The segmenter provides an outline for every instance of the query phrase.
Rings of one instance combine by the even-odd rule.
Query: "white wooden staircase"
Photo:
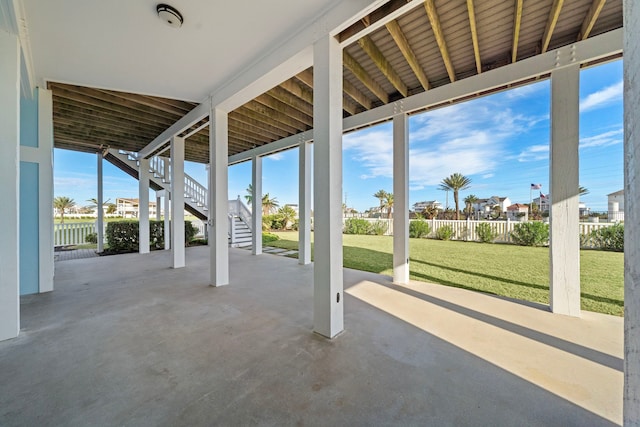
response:
[[[239,199],[229,201],[228,215],[229,219],[229,244],[234,247],[248,246],[252,245],[251,212]],[[185,173],[184,195],[185,199],[185,210],[192,214],[207,224],[208,216],[207,188]],[[170,178],[171,160],[165,157],[156,156],[149,159],[150,187],[154,190],[165,190],[169,192],[171,187]],[[134,178],[139,179],[139,168],[138,153],[119,150],[109,149],[104,155],[104,159],[113,164]]]

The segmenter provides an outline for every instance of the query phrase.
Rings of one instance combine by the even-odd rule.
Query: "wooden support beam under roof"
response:
[[[394,40],[410,67],[425,90],[430,90],[430,84],[426,75],[419,63],[416,56],[400,26],[396,20],[393,20],[384,25]]]
[[[352,98],[366,109],[370,109],[372,104],[371,100],[365,95],[351,84],[347,79],[343,79],[343,92],[350,97],[343,95],[343,109],[352,115],[358,112],[358,108],[349,98]],[[313,87],[313,74],[312,69],[307,69],[295,76],[302,82],[308,87],[312,89]],[[312,101],[313,95],[311,95],[311,103]]]
[[[278,112],[283,114],[308,126],[313,126],[313,120],[312,116],[307,115],[296,109],[287,104],[280,101],[266,93],[258,96],[253,99],[257,102]]]
[[[564,1],[565,0],[554,0],[550,12],[545,28],[545,29],[541,43],[541,53],[545,53],[548,49],[552,35],[557,23]]]
[[[278,140],[286,137],[287,133],[273,126],[266,126],[261,122],[246,116],[236,110],[231,114],[229,114],[229,125],[235,126],[238,130],[247,132],[251,135],[261,135],[267,139]]]
[[[281,83],[279,87],[283,89],[306,102],[313,105],[313,94],[312,90],[306,85],[300,84],[296,78],[291,78]]]
[[[144,126],[159,132],[163,131],[167,125],[162,123],[153,122],[149,123],[144,123],[131,116],[119,116],[101,113],[91,109],[79,107],[73,104],[69,104],[61,102],[56,102],[53,106],[54,115],[57,115],[65,117],[76,117],[90,123],[96,121],[101,121],[113,124],[117,126]]]
[[[370,99],[363,93],[359,90],[352,84],[348,80],[344,79],[343,82],[343,89],[346,94],[355,101],[359,104],[363,106],[367,110],[372,108],[372,103]]]
[[[290,92],[286,90],[279,86],[277,86],[266,93],[276,99],[288,105],[292,108],[310,117],[313,117],[313,106],[312,99],[310,103],[299,97],[294,95]]]
[[[195,105],[191,103],[183,102],[181,106],[161,101],[148,96],[131,93],[120,92],[118,96],[122,98],[123,100],[128,101],[159,110],[171,114],[181,116],[189,112]],[[112,91],[100,89],[93,89],[98,93],[102,93],[111,96],[113,95]]]
[[[512,52],[512,58],[511,62],[515,63],[517,59],[517,54],[519,38],[521,25],[523,4],[523,0],[515,0],[514,20],[514,24]]]
[[[97,120],[95,117],[85,113],[67,109],[63,106],[55,105],[53,109],[53,113],[56,120],[74,120],[78,122],[83,122],[88,127],[98,125],[107,126],[110,128],[118,130],[130,130],[143,132],[146,134],[151,134],[152,138],[156,136],[164,130],[164,127],[156,126],[142,125],[132,120],[124,120],[107,117],[103,117]]]
[[[358,40],[358,44],[371,59],[376,66],[389,81],[404,97],[408,97],[408,89],[400,77],[369,36],[364,36]]]
[[[257,128],[253,126],[240,121],[229,117],[229,129],[239,134],[245,134],[248,138],[266,139],[272,141],[277,140],[282,138],[273,133]]]
[[[278,127],[286,126],[292,129],[290,133],[295,133],[306,130],[310,126],[305,123],[277,110],[267,106],[255,100],[253,100],[243,105],[247,108],[263,116],[264,119],[274,121]]]
[[[250,102],[233,111],[239,113],[238,120],[243,121],[244,118],[251,119],[256,126],[270,130],[273,132],[277,131],[282,134],[282,138],[300,132],[297,128],[283,123],[263,114],[263,108],[259,108],[258,111],[254,103]]]
[[[467,0],[467,5],[473,46],[477,72],[479,75],[482,71],[482,67],[479,47],[477,30],[475,14],[474,7],[474,0]]]
[[[377,83],[355,59],[344,50],[343,51],[343,60],[344,66],[348,69],[377,97],[386,105],[389,101],[389,97],[385,90]]]
[[[585,40],[589,36],[607,0],[593,0],[593,1],[581,26],[581,29],[577,41]]]
[[[442,57],[446,69],[451,82],[455,82],[456,78],[455,71],[449,53],[442,29],[440,20],[433,0],[426,0],[424,4],[426,12]]]

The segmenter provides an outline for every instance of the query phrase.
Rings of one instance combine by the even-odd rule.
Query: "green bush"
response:
[[[388,223],[384,221],[376,221],[370,225],[370,234],[376,235],[380,236],[385,234],[387,232],[388,228]]]
[[[135,252],[139,250],[139,222],[135,221],[115,221],[107,223],[106,234],[107,243],[109,247],[109,251],[118,253],[125,252]],[[149,240],[151,249],[159,249],[164,248],[164,221],[155,221],[151,220],[149,225],[150,227]],[[187,247],[193,239],[197,230],[190,221],[185,221],[185,244]]]
[[[489,223],[485,222],[481,222],[483,223],[478,224],[476,228],[476,233],[480,241],[484,243],[488,243],[493,242],[496,238],[498,234]]]
[[[437,229],[436,234],[437,239],[442,240],[450,240],[454,235],[455,234],[452,227],[449,225],[443,225]]]
[[[279,240],[280,239],[279,236],[276,235],[271,233],[267,233],[263,232],[262,235],[262,243],[265,244],[275,241]]]
[[[542,246],[548,243],[549,237],[549,225],[545,223],[537,221],[527,222],[516,224],[513,231],[511,232],[511,236],[515,243],[522,246]]]
[[[277,214],[271,214],[263,216],[263,230],[267,231],[270,230],[281,230],[285,228],[284,219],[281,215]]]
[[[421,219],[416,219],[418,220],[411,221],[409,225],[409,238],[419,238],[426,237],[431,231],[429,224],[425,220]]]
[[[85,240],[87,243],[96,244],[97,244],[97,233],[90,233],[86,235]]]
[[[358,218],[350,218],[345,221],[343,232],[345,234],[371,234],[372,230],[372,224],[368,221],[364,219]]]
[[[591,239],[594,246],[599,249],[620,252],[624,252],[624,225],[620,223],[614,225],[593,230],[590,234]]]

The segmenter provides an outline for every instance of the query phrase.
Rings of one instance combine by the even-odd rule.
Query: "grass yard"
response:
[[[510,245],[424,239],[410,239],[410,273],[412,279],[451,286],[523,300],[549,304],[549,249]],[[583,250],[581,254],[581,309],[620,316],[623,316],[623,253]],[[343,235],[344,267],[388,275],[392,275],[392,236]],[[281,240],[271,242],[267,245],[289,249],[297,249],[298,232],[275,232]]]

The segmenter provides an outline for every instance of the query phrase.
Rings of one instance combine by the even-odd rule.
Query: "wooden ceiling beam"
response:
[[[358,44],[370,58],[385,77],[398,91],[404,97],[408,97],[408,91],[407,87],[389,62],[375,44],[369,36],[364,36],[358,40]]]
[[[298,83],[298,79],[292,78],[291,79],[284,81],[279,87],[295,96],[312,105],[313,105],[313,94],[312,89],[309,89],[308,86],[304,85]]]
[[[472,40],[477,71],[479,75],[482,71],[482,67],[479,47],[477,30],[473,0],[467,0],[467,6],[469,18]]]
[[[416,56],[400,26],[396,20],[392,20],[385,25],[386,28],[391,35],[410,67],[425,90],[430,90],[430,84],[426,75],[419,63]]]
[[[588,38],[607,0],[593,0],[593,1],[581,26],[581,29],[577,40],[579,41],[584,40]]]
[[[307,115],[294,108],[290,105],[282,102],[274,98],[268,94],[262,94],[253,99],[254,101],[263,105],[281,114],[297,121],[307,126],[313,127],[313,120],[312,116]]]
[[[123,118],[117,118],[109,116],[96,116],[85,112],[77,108],[58,104],[53,107],[54,118],[66,118],[85,122],[88,126],[94,123],[107,123],[116,128],[131,128],[160,133],[166,128],[157,124],[150,125],[138,122],[134,120]]]
[[[372,104],[371,100],[354,86],[346,79],[343,79],[343,92],[350,96],[343,96],[343,109],[352,115],[358,113],[358,107],[348,97],[352,98],[366,109],[371,109]],[[308,87],[312,89],[313,87],[313,74],[312,69],[307,69],[295,77],[302,82]],[[311,96],[311,103],[313,102],[312,95]]]
[[[368,110],[372,108],[372,103],[370,99],[346,79],[343,79],[343,89],[344,93]]]
[[[157,100],[151,97],[130,93],[120,92],[116,92],[100,89],[92,89],[99,93],[103,93],[107,95],[119,97],[126,101],[130,101],[137,104],[159,110],[171,114],[180,115],[184,115],[196,106],[192,104],[188,104],[182,107],[173,106]]]
[[[512,63],[515,63],[517,60],[517,54],[519,39],[522,16],[523,4],[523,0],[515,0],[514,20],[514,24],[512,52]]]
[[[96,122],[89,124],[81,123],[84,121],[82,120],[73,119],[61,117],[56,117],[55,119],[58,124],[77,129],[85,129],[89,131],[94,130],[102,130],[106,132],[112,131],[117,134],[135,135],[140,137],[153,139],[158,133],[151,130],[139,127],[118,126],[108,122]]]
[[[541,53],[545,53],[547,51],[555,28],[564,2],[564,0],[554,0],[550,12],[545,28],[545,29],[541,43]]]
[[[343,95],[343,110],[347,112],[348,114],[353,115],[354,115],[361,111],[357,104],[344,94]]]
[[[377,97],[386,105],[389,101],[389,97],[385,90],[377,83],[355,59],[344,50],[343,51],[343,65],[352,72],[355,76],[359,80]]]
[[[248,109],[262,116],[264,121],[274,121],[276,126],[284,129],[293,134],[307,130],[308,125],[291,117],[286,114],[264,105],[256,101],[250,101],[243,106]]]
[[[442,57],[446,69],[451,82],[456,80],[455,72],[448,50],[437,11],[433,0],[426,0],[424,4],[426,12]]]
[[[258,131],[253,127],[244,123],[235,121],[233,122],[230,121],[229,125],[229,129],[239,135],[244,135],[252,140],[256,140],[260,141],[271,142],[280,139],[280,137],[274,136],[272,134]]]
[[[283,125],[277,122],[272,122],[262,115],[255,112],[245,105],[234,110],[234,119],[253,126],[259,129],[263,129],[276,134],[281,138],[289,136],[298,132],[295,128]]]
[[[312,101],[308,102],[300,97],[294,95],[290,92],[286,90],[279,86],[277,86],[266,93],[270,96],[288,105],[298,111],[310,117],[313,117],[313,106]]]

